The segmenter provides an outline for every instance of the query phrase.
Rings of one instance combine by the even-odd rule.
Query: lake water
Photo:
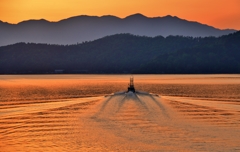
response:
[[[0,75],[0,151],[98,151],[240,151],[240,75],[134,75],[135,89],[152,93],[148,94],[143,92],[135,93],[121,93],[111,94],[117,92],[127,90],[129,79],[131,75]]]

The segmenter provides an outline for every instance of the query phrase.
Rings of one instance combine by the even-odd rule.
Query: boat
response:
[[[132,75],[130,78],[130,82],[128,88],[128,92],[132,92],[135,93],[134,83],[134,79]]]

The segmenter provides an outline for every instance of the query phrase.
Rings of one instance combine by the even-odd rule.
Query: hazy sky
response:
[[[92,15],[96,16],[109,15],[114,15],[123,18],[129,15],[137,13],[141,13],[146,16],[151,17],[164,16],[168,15],[177,16],[181,18],[193,21],[197,21],[206,24],[214,26],[221,29],[226,28],[232,28],[240,30],[240,0],[0,0],[0,20],[11,23],[17,23],[24,20],[35,19],[41,19],[43,18],[50,21],[56,21],[73,16],[84,15]]]

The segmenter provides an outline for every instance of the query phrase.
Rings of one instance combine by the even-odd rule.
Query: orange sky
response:
[[[132,14],[139,13],[151,17],[164,16],[168,15],[177,16],[181,18],[193,21],[197,21],[206,24],[214,26],[221,29],[226,28],[232,28],[240,30],[240,0],[125,0],[127,1],[121,0],[0,0],[0,20],[11,23],[17,23],[24,20],[35,19],[39,19],[43,18],[52,21],[56,21],[73,16],[84,15],[92,15],[96,16],[109,15],[114,15],[122,18]]]

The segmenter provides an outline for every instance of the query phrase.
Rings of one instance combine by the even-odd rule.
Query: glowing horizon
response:
[[[111,15],[116,16],[120,18],[125,18],[125,17],[133,14],[140,13],[148,17],[160,17],[169,15],[174,16],[191,21],[195,21],[222,29],[233,29],[240,30],[240,10],[239,12],[240,4],[240,0],[231,0],[230,2],[226,0],[212,0],[210,3],[209,0],[197,0],[189,2],[188,0],[184,0],[180,1],[176,0],[170,0],[166,1],[160,0],[159,1],[151,0],[146,1],[144,0],[133,0],[126,2],[118,0],[113,1],[107,0],[90,0],[86,1],[82,0],[68,0],[68,2],[64,1],[51,0],[47,1],[37,0],[31,1],[33,0],[2,0],[0,3],[0,11],[1,15],[0,20],[4,22],[13,23],[15,24],[26,20],[37,19],[45,19],[49,21],[57,21],[71,17],[76,16],[84,15],[93,16],[98,16]]]

